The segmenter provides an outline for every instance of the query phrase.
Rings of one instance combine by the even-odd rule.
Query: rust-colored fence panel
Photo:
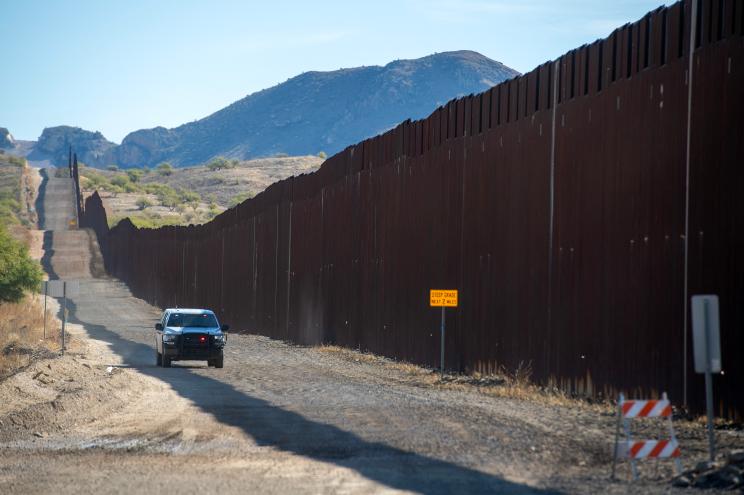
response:
[[[720,295],[724,374],[716,377],[716,402],[721,415],[735,418],[744,415],[744,361],[737,355],[744,346],[744,37],[744,4],[704,0],[695,23],[690,0],[658,9],[598,40],[485,92],[450,101],[423,121],[407,122],[330,157],[317,172],[285,180],[201,226],[136,229],[127,219],[109,231],[98,193],[87,199],[81,223],[96,230],[108,271],[128,283],[134,294],[161,306],[210,306],[237,329],[306,344],[333,343],[435,366],[439,357],[438,313],[427,306],[429,288],[459,288],[461,307],[447,313],[446,362],[453,370],[490,372],[530,365],[536,380],[582,394],[607,397],[621,390],[647,394],[665,392],[699,410],[703,402],[701,381],[693,372],[687,299],[698,292]],[[691,82],[688,74],[691,31],[696,35]]]

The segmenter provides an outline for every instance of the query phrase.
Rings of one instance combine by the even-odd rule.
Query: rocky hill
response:
[[[77,127],[65,126],[57,126],[44,129],[34,147],[34,155],[46,155],[55,163],[59,165],[67,163],[70,146],[76,152],[79,160],[89,164],[103,165],[109,157],[112,150],[116,148],[116,144],[107,140],[100,132],[92,132]]]
[[[252,94],[201,120],[172,129],[158,128],[133,132],[127,136],[116,150],[116,162],[121,166],[152,165],[164,160],[180,166],[203,162],[216,155],[242,159],[284,153],[291,155],[315,154],[322,150],[330,155],[349,145],[389,129],[407,118],[421,118],[452,98],[482,91],[517,74],[514,70],[475,52],[459,51],[437,54],[414,60],[399,60],[386,65],[346,69],[330,72],[307,72],[269,89]]]
[[[166,160],[176,166],[188,166],[203,163],[218,155],[241,160],[280,155],[314,155],[322,151],[330,155],[349,145],[388,130],[404,120],[421,118],[453,98],[482,91],[519,73],[472,50],[436,54],[413,60],[398,60],[383,66],[362,67],[326,72],[307,72],[276,86],[252,94],[205,118],[171,129],[159,127],[134,131],[125,137],[120,145],[109,142],[99,133],[66,126],[47,128],[30,154],[30,158],[46,158],[57,164],[66,163],[68,149],[71,144],[83,163],[99,167],[115,164],[123,168],[156,165]]]
[[[0,127],[0,148],[7,149],[14,148],[15,144],[13,137],[10,133],[7,128]]]

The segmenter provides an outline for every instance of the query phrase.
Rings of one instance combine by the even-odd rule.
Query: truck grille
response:
[[[183,348],[195,349],[204,348],[208,348],[210,343],[210,337],[208,334],[196,333],[191,333],[182,335],[182,344]]]

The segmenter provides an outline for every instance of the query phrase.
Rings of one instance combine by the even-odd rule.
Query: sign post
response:
[[[62,332],[61,337],[62,349],[63,353],[65,349],[65,335],[67,315],[67,298],[79,295],[79,281],[50,280],[45,282],[45,309],[46,307],[46,295],[53,297],[60,297],[63,299],[62,304],[62,311],[63,315],[62,324]],[[46,308],[45,310],[45,337],[46,335]]]
[[[715,444],[713,424],[713,391],[712,374],[720,372],[722,368],[720,344],[718,295],[697,295],[692,297],[692,318],[695,372],[705,374],[707,416],[708,426],[709,454],[710,462],[715,462]]]
[[[441,321],[440,332],[441,336],[440,351],[440,371],[442,380],[444,376],[445,352],[445,307],[458,307],[458,290],[444,290],[430,289],[430,307],[441,307]]]
[[[44,281],[44,316],[43,333],[43,337],[45,341],[46,339],[47,317],[47,310],[48,288],[48,282]]]
[[[63,283],[63,318],[61,334],[62,346],[61,348],[63,355],[65,350],[65,331],[67,315],[67,283],[65,280]]]

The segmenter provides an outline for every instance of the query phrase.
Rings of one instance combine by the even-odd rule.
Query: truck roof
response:
[[[187,308],[168,308],[164,311],[169,312],[174,312],[186,314],[214,314],[213,311],[207,309]]]

